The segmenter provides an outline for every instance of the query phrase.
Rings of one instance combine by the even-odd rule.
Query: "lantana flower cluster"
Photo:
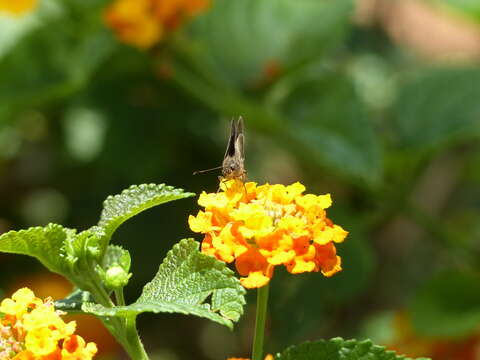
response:
[[[209,0],[115,0],[105,12],[105,20],[108,26],[112,28],[123,42],[136,47],[143,49],[149,48],[157,43],[169,32],[181,25],[186,19],[196,15],[206,8],[209,4]]]
[[[74,334],[76,327],[75,320],[67,323],[62,320],[63,312],[55,310],[53,301],[50,297],[44,301],[36,297],[30,289],[22,288],[15,292],[11,298],[4,299],[0,305],[0,311],[3,316],[0,320],[0,360],[10,359],[19,360],[91,360],[98,350],[95,343],[86,343],[81,336]]]
[[[273,185],[267,184],[259,186],[253,182],[244,183],[236,179],[221,182],[221,191],[214,193],[201,192],[198,202],[206,211],[199,211],[196,216],[190,216],[188,222],[192,231],[205,234],[201,247],[201,251],[227,263],[235,262],[236,269],[241,276],[240,281],[245,288],[257,288],[266,285],[272,277],[275,266],[284,265],[291,274],[320,271],[324,276],[330,276],[341,270],[341,259],[336,253],[335,243],[343,242],[348,232],[328,219],[325,210],[331,206],[332,202],[330,195],[302,194],[307,188],[298,182],[288,186],[277,184]]]

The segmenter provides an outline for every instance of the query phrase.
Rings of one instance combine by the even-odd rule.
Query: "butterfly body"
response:
[[[229,180],[230,179],[238,179],[244,182],[246,178],[246,172],[244,164],[245,157],[244,154],[244,129],[243,118],[241,117],[237,120],[232,120],[231,125],[231,131],[227,147],[222,165],[222,171],[223,179]]]

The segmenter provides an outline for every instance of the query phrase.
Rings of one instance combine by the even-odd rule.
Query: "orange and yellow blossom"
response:
[[[231,357],[233,358],[229,358],[226,360],[251,360],[248,358],[239,358]],[[270,354],[266,355],[266,356],[264,360],[274,360],[274,357]]]
[[[272,277],[274,266],[284,265],[291,274],[321,271],[323,275],[330,276],[341,270],[341,258],[337,256],[335,244],[343,241],[348,233],[326,217],[326,209],[332,205],[331,195],[302,194],[306,188],[298,182],[288,186],[267,184],[259,186],[253,182],[244,183],[239,180],[234,179],[220,183],[221,191],[216,193],[201,193],[198,202],[206,210],[188,218],[189,225],[192,231],[205,234],[201,248],[202,252],[228,263],[235,262],[237,270],[242,277],[240,281],[245,288],[257,288],[266,285]]]
[[[125,43],[143,49],[149,48],[159,42],[166,33],[181,25],[184,20],[188,18],[196,15],[206,8],[209,4],[209,0],[115,0],[106,10],[104,17],[108,26],[113,29],[118,37]]]
[[[53,300],[48,298],[44,301],[36,297],[30,289],[22,288],[15,292],[11,298],[4,299],[0,305],[0,312],[4,314],[0,322],[0,359],[31,360],[88,360],[93,358],[97,351],[95,343],[87,343],[79,336],[74,334],[77,324],[73,321],[65,323],[60,316],[62,312],[55,310]]]
[[[31,11],[37,6],[38,0],[0,0],[0,12],[6,12],[10,14],[17,15],[22,15]]]

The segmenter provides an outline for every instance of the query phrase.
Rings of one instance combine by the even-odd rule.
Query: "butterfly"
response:
[[[244,152],[244,125],[243,118],[239,117],[238,121],[232,120],[231,125],[231,130],[229,139],[222,165],[222,174],[224,179],[238,179],[244,182],[246,178],[246,172],[244,164],[245,157]]]
[[[238,179],[245,183],[246,177],[246,172],[244,164],[245,157],[244,152],[244,122],[242,117],[240,117],[236,120],[232,118],[230,135],[223,161],[221,166],[210,169],[193,172],[193,175],[218,169],[222,169],[221,181],[233,179]]]

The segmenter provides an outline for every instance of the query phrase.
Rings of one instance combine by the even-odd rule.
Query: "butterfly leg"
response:
[[[226,178],[222,176],[218,176],[219,183],[220,183],[218,188],[217,190],[217,194],[221,189],[221,184],[225,184],[228,179],[226,179]]]

